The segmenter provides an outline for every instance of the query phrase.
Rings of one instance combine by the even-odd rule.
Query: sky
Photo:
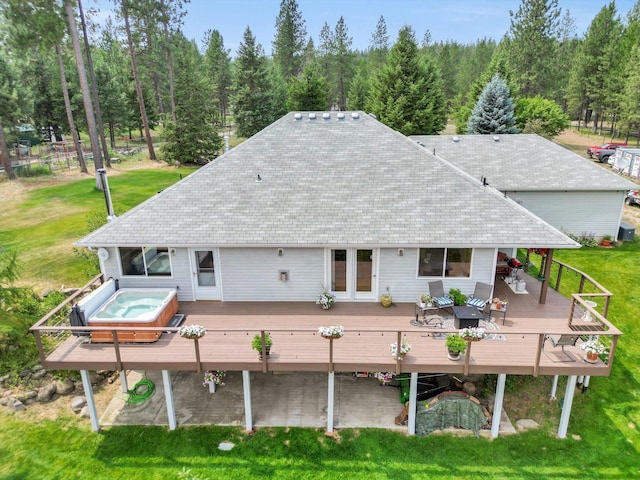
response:
[[[340,16],[344,17],[354,49],[365,50],[368,46],[380,16],[384,17],[390,39],[390,44],[394,44],[399,29],[405,25],[412,26],[419,43],[428,29],[434,42],[452,40],[462,43],[473,43],[477,40],[486,37],[498,41],[508,32],[510,25],[509,11],[517,12],[521,0],[297,0],[300,11],[305,21],[308,35],[312,36],[317,47],[320,30],[326,21],[333,30]],[[191,0],[186,6],[187,11],[182,29],[185,36],[201,45],[206,30],[218,30],[223,37],[225,46],[234,57],[245,29],[249,26],[257,40],[269,56],[272,52],[272,44],[275,34],[275,20],[279,12],[280,0]],[[576,32],[580,37],[585,33],[596,14],[609,2],[602,0],[557,0],[562,11],[569,10],[576,23]],[[624,19],[636,0],[616,0],[616,4],[619,15]],[[112,3],[107,0],[96,0],[102,11],[105,16]],[[89,7],[92,2],[86,1],[82,6]]]

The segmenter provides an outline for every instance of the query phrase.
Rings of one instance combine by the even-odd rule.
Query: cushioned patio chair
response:
[[[467,298],[466,305],[477,308],[479,310],[484,310],[486,306],[491,300],[492,289],[492,285],[480,282],[476,282],[475,290],[472,295]]]
[[[445,295],[442,281],[433,281],[428,283],[429,287],[429,295],[434,298],[434,302],[438,309],[451,308],[454,306],[454,301],[449,296]]]

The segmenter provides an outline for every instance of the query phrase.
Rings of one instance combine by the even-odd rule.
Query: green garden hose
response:
[[[153,395],[155,391],[155,387],[154,383],[147,379],[142,379],[136,383],[132,389],[128,391],[128,397],[126,401],[128,403],[142,403],[144,402]]]

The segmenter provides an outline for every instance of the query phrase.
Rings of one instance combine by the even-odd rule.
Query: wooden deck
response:
[[[613,347],[608,362],[586,363],[578,346],[565,347],[566,354],[544,341],[545,335],[574,333],[568,325],[572,302],[550,289],[544,306],[538,303],[541,282],[526,276],[528,295],[516,295],[502,279],[496,279],[494,296],[508,299],[509,303],[504,326],[501,313],[495,325],[504,339],[471,342],[466,357],[458,361],[448,360],[444,340],[445,329],[412,326],[409,321],[415,318],[415,304],[403,303],[385,309],[378,303],[337,303],[328,311],[310,302],[181,302],[179,312],[186,315],[185,324],[198,324],[207,328],[206,336],[197,341],[182,338],[176,333],[177,329],[168,329],[157,342],[148,344],[86,344],[86,337],[70,336],[49,353],[41,352],[45,369],[92,370],[98,369],[195,370],[219,369],[233,371],[381,371],[474,374],[494,373],[548,375],[609,375],[617,336],[621,333],[610,324],[588,323],[589,327],[601,326],[600,330],[587,333],[605,335],[613,338]],[[250,347],[252,337],[261,331],[270,331],[274,343],[270,356],[262,361]],[[389,351],[389,345],[404,337],[413,348],[403,361],[395,361]],[[317,334],[318,326],[339,325],[345,328],[344,338],[327,341]],[[32,329],[38,339],[43,332],[71,328],[40,325]],[[583,311],[576,307],[573,312],[573,323],[579,324]],[[97,330],[109,330],[109,327],[92,327]]]

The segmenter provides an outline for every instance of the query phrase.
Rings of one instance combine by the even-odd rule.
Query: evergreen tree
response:
[[[326,79],[320,75],[319,68],[312,63],[305,66],[301,75],[290,80],[288,87],[287,107],[289,111],[322,111],[327,109],[328,95]]]
[[[553,59],[557,58],[557,39],[561,11],[558,6],[558,0],[521,0],[521,4],[516,12],[510,11],[511,23],[509,35],[511,42],[510,47],[507,51],[509,64],[513,71],[517,72],[515,79],[518,89],[523,96],[534,96],[538,94],[547,96],[553,89],[555,82],[553,78]]]
[[[218,131],[221,122],[218,109],[214,103],[210,101],[210,94],[209,81],[202,65],[202,59],[195,45],[182,37],[180,44],[180,51],[176,58],[175,90],[176,106],[176,122],[168,121],[165,129],[166,143],[163,149],[168,162],[204,163],[216,157],[222,146],[223,140]]]
[[[374,32],[371,38],[368,51],[371,62],[377,65],[381,65],[384,61],[388,53],[389,47],[389,36],[385,20],[383,16],[380,16]]]
[[[510,95],[509,88],[505,82],[497,73],[487,85],[486,85],[473,109],[467,125],[467,134],[506,134],[517,133],[516,120],[514,114],[514,102]]]
[[[371,73],[366,60],[362,60],[356,69],[356,72],[350,84],[348,99],[348,109],[353,110],[365,110],[367,106],[367,99],[369,95],[371,83],[370,82]]]
[[[205,54],[205,63],[209,79],[212,85],[213,97],[215,103],[219,110],[221,118],[224,125],[229,101],[229,91],[231,84],[231,62],[229,54],[229,50],[225,49],[222,35],[216,30],[209,30],[205,35],[205,43],[206,47]]]
[[[249,27],[247,27],[243,35],[243,40],[240,44],[234,66],[233,93],[232,100],[238,137],[250,137],[276,120],[284,111],[284,98],[274,86],[274,74],[270,74],[262,46],[257,43]]]
[[[637,132],[636,141],[636,145],[640,145],[640,110],[638,107],[640,104],[640,64],[637,60],[640,55],[640,44],[634,46],[631,57],[627,64],[627,76],[625,84],[624,93],[622,100],[622,119],[627,128],[627,138],[630,130]]]
[[[348,34],[348,29],[342,15],[335,26],[334,43],[334,73],[336,82],[335,101],[339,110],[346,110],[347,100],[347,94],[353,71],[353,54],[351,50],[352,38]]]
[[[413,31],[410,27],[406,26],[400,30],[397,41],[390,50],[386,63],[378,72],[373,81],[368,104],[368,110],[375,114],[380,121],[406,135],[419,134],[436,134],[442,130],[446,122],[445,101],[439,72],[433,61],[428,58],[421,61]]]
[[[304,20],[301,13],[298,9],[298,5],[296,0],[281,0],[279,15],[276,20],[276,35],[273,45],[273,58],[279,68],[283,78],[287,81],[301,72],[303,67],[303,56],[307,34]]]

